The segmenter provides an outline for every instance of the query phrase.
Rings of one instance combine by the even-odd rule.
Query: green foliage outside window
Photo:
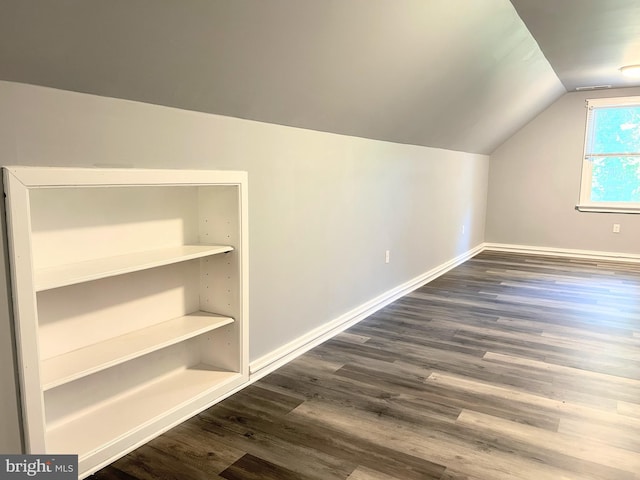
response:
[[[614,107],[597,108],[593,113],[590,141],[587,147],[588,159],[592,162],[591,197],[591,202],[627,202],[640,203],[640,106],[618,106]]]

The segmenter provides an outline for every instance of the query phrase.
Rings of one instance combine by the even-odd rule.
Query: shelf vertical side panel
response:
[[[242,342],[244,329],[243,322],[243,313],[240,307],[240,299],[235,287],[239,282],[239,275],[236,266],[239,253],[234,251],[224,255],[203,259],[201,265],[201,276],[202,282],[201,289],[200,308],[206,311],[219,313],[234,318],[234,322],[208,335],[209,341],[202,344],[201,354],[203,361],[227,370],[239,372],[243,371],[242,355],[246,347]]]
[[[201,263],[201,309],[218,313],[232,317],[236,320],[233,324],[216,333],[216,337],[210,348],[203,348],[203,357],[213,364],[248,375],[248,346],[246,304],[242,303],[246,295],[243,289],[245,277],[241,272],[246,254],[246,248],[243,243],[245,232],[242,228],[242,183],[200,188],[199,198],[200,224],[200,241],[204,243],[216,243],[224,241],[234,246],[234,251],[214,257],[203,259]]]
[[[18,361],[20,376],[20,390],[26,451],[30,453],[42,453],[46,452],[45,441],[45,422],[42,391],[40,386],[38,324],[33,274],[33,264],[31,246],[31,230],[29,190],[9,169],[4,169],[4,186],[6,194],[7,231],[10,261],[14,318],[17,341]]]
[[[243,345],[241,358],[242,370],[248,378],[249,372],[249,327],[250,323],[249,306],[249,245],[248,192],[248,172],[242,172],[242,180],[239,185],[239,199],[240,203],[238,207],[239,215],[239,226],[241,234],[240,243],[239,264],[239,276],[240,308],[242,313],[241,340],[241,345]]]

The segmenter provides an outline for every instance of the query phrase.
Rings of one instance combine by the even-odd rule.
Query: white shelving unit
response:
[[[245,172],[210,171],[5,167],[4,174],[13,293],[26,446],[29,453],[78,453],[80,477],[86,476],[185,419],[214,404],[248,382],[248,302],[247,177]]]

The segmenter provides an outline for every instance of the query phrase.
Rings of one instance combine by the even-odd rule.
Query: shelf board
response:
[[[196,312],[186,316],[166,321],[150,327],[135,331],[53,357],[42,361],[40,373],[43,390],[47,390],[152,352],[186,340],[232,323],[234,319],[205,312]]]
[[[240,373],[215,370],[206,365],[199,365],[169,375],[134,391],[130,394],[118,397],[81,414],[69,421],[47,430],[46,436],[47,452],[62,452],[79,455],[81,460],[152,422],[160,419],[170,412],[175,411],[206,395],[213,394],[216,390],[240,377]]]
[[[232,251],[234,247],[225,245],[186,245],[182,246],[159,249],[97,259],[59,266],[37,269],[34,276],[35,290],[42,291],[80,283],[167,265],[180,262]]]

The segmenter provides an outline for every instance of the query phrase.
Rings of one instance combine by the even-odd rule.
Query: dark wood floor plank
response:
[[[472,475],[501,480],[513,479],[516,471],[519,478],[534,480],[541,478],[562,478],[567,470],[552,465],[541,463],[528,450],[526,455],[514,454],[512,446],[503,444],[493,438],[489,442],[481,435],[476,435],[473,429],[459,427],[455,425],[432,425],[427,428],[408,423],[401,423],[392,418],[378,417],[370,413],[357,410],[346,412],[312,400],[301,405],[290,414],[300,416],[311,424],[323,425],[328,424],[338,432],[351,432],[366,441],[382,437],[388,446],[399,451],[409,451],[415,456],[443,465],[455,465],[462,472]],[[580,477],[591,480],[600,480],[611,479],[592,472]],[[629,473],[625,473],[620,479],[625,480],[629,479]]]
[[[628,450],[636,453],[640,457],[640,428],[629,425],[609,425],[601,421],[595,421],[587,422],[570,418],[563,418],[560,422],[558,429],[558,433],[568,434],[581,439],[584,438],[594,439],[606,445]]]
[[[304,476],[273,464],[265,460],[246,453],[241,459],[222,472],[221,476],[228,480],[304,480]]]
[[[288,466],[290,470],[300,471],[304,462],[310,462],[307,466],[307,474],[320,480],[335,478],[346,478],[345,471],[353,469],[355,464],[365,465],[369,468],[391,475],[401,474],[401,478],[409,480],[437,479],[443,471],[442,467],[378,443],[364,441],[356,435],[346,434],[322,425],[313,425],[313,429],[304,418],[289,415],[282,421],[286,428],[251,415],[240,417],[220,406],[214,415],[202,415],[202,428],[222,433],[227,429],[233,432],[239,437],[248,439],[252,442],[269,441],[273,435],[278,436],[275,444],[266,446],[272,451],[270,457],[282,465]],[[325,454],[334,458],[340,468],[323,466],[323,462],[313,458]],[[276,454],[280,441],[290,445],[289,452],[293,454],[283,459]],[[308,450],[317,451],[310,456],[304,454]],[[256,451],[249,446],[248,450]],[[236,440],[228,438],[232,442]]]
[[[104,468],[96,473],[90,477],[93,480],[135,480],[138,478],[118,469],[112,465],[110,467]]]
[[[194,464],[187,458],[177,458],[172,455],[168,454],[163,450],[159,450],[149,445],[144,445],[116,462],[111,468],[124,472],[128,476],[123,478],[134,478],[142,480],[156,480],[160,478],[164,480],[181,480],[185,479],[202,480],[215,479],[220,478],[217,473],[208,468],[201,468],[204,464]]]
[[[319,449],[307,446],[298,442],[292,442],[288,436],[281,433],[274,435],[274,426],[277,433],[282,425],[257,416],[253,416],[249,409],[246,414],[235,409],[229,409],[220,404],[209,411],[199,415],[195,422],[190,422],[190,427],[201,429],[218,436],[220,441],[234,448],[243,450],[258,458],[268,458],[270,463],[285,470],[297,473],[301,478],[317,480],[336,480],[345,478],[355,467],[353,461],[325,453]]]
[[[402,480],[404,479],[391,475],[391,474],[379,472],[366,467],[359,466],[348,478],[347,480]]]
[[[388,306],[231,397],[168,432],[95,474],[96,480],[198,479],[395,480],[640,480],[640,264],[598,260],[492,252],[484,252]]]
[[[640,471],[640,455],[631,451],[615,447],[587,437],[546,431],[530,426],[519,424],[474,411],[462,411],[457,424],[469,427],[475,432],[481,432],[477,436],[525,457],[534,451],[536,459],[548,465],[564,470],[574,472],[582,478],[592,477],[606,479],[615,478],[632,480],[635,472]]]

